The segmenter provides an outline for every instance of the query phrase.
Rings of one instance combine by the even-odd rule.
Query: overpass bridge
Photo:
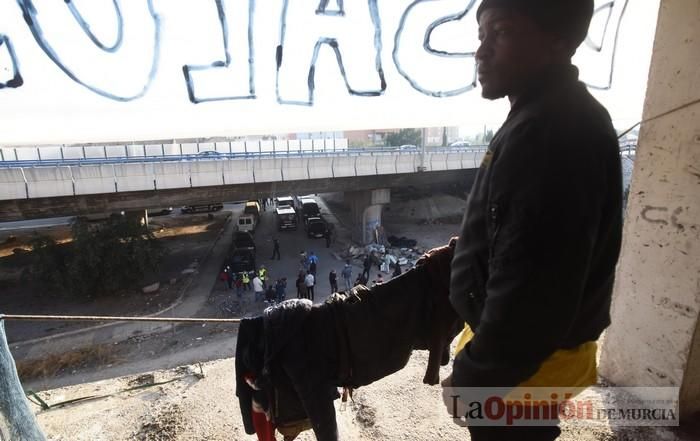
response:
[[[202,150],[197,153],[148,155],[108,156],[109,149],[101,146],[104,156],[67,157],[68,147],[57,157],[55,149],[51,158],[39,148],[33,158],[25,159],[27,153],[17,148],[14,156],[0,162],[0,221],[110,212],[274,196],[278,195],[332,192],[345,192],[359,225],[379,223],[381,218],[381,204],[389,203],[389,192],[373,190],[447,183],[464,182],[466,187],[481,162],[486,147],[413,149],[393,148],[349,149],[335,146],[331,149],[293,150],[287,145],[285,150],[259,151],[236,151]],[[9,156],[5,148],[4,158]]]

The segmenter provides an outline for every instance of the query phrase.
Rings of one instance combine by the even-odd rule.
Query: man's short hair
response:
[[[594,0],[483,0],[477,11],[477,22],[485,9],[500,7],[514,10],[532,18],[542,30],[559,35],[567,41],[572,52],[585,40],[594,10]]]

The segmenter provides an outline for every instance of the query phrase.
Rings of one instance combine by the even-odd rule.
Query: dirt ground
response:
[[[209,217],[205,214],[182,216],[165,216],[153,217],[150,224],[156,238],[164,247],[166,251],[158,273],[149,275],[142,281],[141,287],[160,281],[160,288],[156,293],[144,294],[139,288],[112,296],[100,297],[86,301],[59,294],[49,286],[22,276],[22,272],[30,265],[31,257],[28,244],[36,231],[24,230],[5,236],[0,244],[0,312],[7,314],[78,315],[146,315],[160,310],[170,304],[180,295],[188,275],[181,272],[202,258],[221,229],[228,215],[226,212],[218,212]],[[95,323],[7,321],[6,328],[9,342],[33,339],[90,325]],[[70,241],[70,226],[59,226],[38,230],[38,234],[46,234],[60,242]],[[26,252],[12,252],[18,248]]]
[[[235,393],[234,360],[230,358],[221,360],[130,376],[41,392],[39,397],[50,405],[73,399],[93,396],[88,400],[48,410],[41,410],[38,405],[31,404],[49,441],[109,441],[136,440],[159,441],[255,441],[257,436],[245,434]],[[355,391],[353,401],[344,405],[337,399],[335,403],[340,439],[346,441],[436,441],[469,440],[468,430],[453,423],[443,406],[440,387],[425,385],[421,383],[427,361],[427,351],[416,351],[406,367],[397,373]],[[563,423],[560,441],[687,441],[699,439],[697,434],[680,433],[662,428],[614,428],[604,425],[588,425]],[[312,431],[305,431],[298,437],[298,441],[310,441],[315,439]],[[168,383],[128,391],[136,385],[146,383]],[[449,367],[441,369],[441,379],[448,375]]]

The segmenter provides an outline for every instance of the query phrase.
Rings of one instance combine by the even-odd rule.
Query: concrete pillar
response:
[[[377,189],[368,191],[359,191],[345,192],[344,196],[346,203],[350,206],[352,223],[352,240],[362,244],[368,244],[374,240],[374,231],[377,225],[381,225],[382,205],[386,204],[390,202],[390,189]]]
[[[642,125],[625,222],[622,251],[618,267],[612,310],[612,324],[605,336],[600,363],[600,373],[615,384],[647,386],[680,386],[680,417],[687,419],[700,409],[700,330],[698,325],[700,298],[700,104],[694,104]],[[677,0],[662,0],[658,22],[644,111],[645,121],[700,97],[700,5],[697,1]]]

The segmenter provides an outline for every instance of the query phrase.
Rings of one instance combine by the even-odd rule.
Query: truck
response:
[[[308,238],[322,238],[325,236],[327,227],[326,221],[319,217],[309,217],[305,224],[305,228]]]
[[[283,207],[289,207],[294,208],[295,206],[295,202],[293,197],[291,196],[284,196],[280,197],[276,197],[276,206],[280,208]]]
[[[218,211],[223,209],[223,203],[214,203],[210,204],[202,204],[190,205],[184,206],[180,209],[183,214],[187,214],[203,212],[207,212]]]
[[[301,215],[305,225],[307,220],[307,219],[311,217],[320,217],[320,211],[319,207],[317,203],[314,199],[310,198],[303,198],[300,200],[301,208]]]
[[[294,209],[290,206],[283,206],[276,208],[277,227],[279,231],[290,229],[295,230],[297,229],[297,215]]]

